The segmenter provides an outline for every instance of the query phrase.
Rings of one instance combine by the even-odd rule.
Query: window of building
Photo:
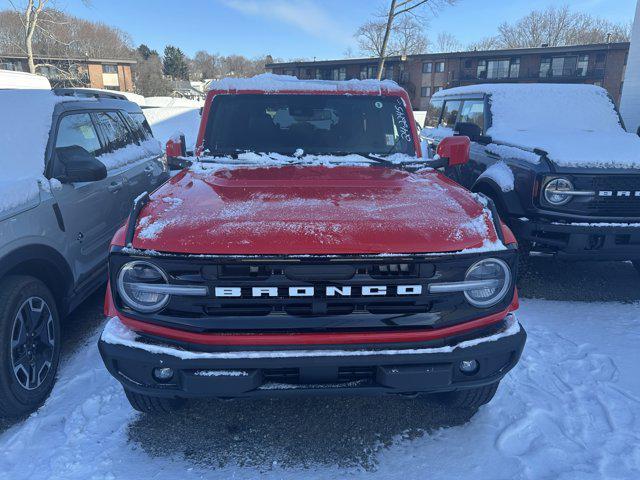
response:
[[[466,59],[464,62],[464,68],[467,69],[471,69],[472,67],[472,60],[470,59]]]
[[[435,62],[435,72],[438,73],[443,73],[445,70],[445,61]]]
[[[501,59],[479,60],[477,68],[477,77],[480,78],[494,79],[511,78],[516,78],[519,76],[520,58],[513,58],[511,59]]]
[[[336,68],[332,69],[331,73],[332,77],[332,80],[338,80],[336,81],[346,80],[346,67],[339,67],[341,68]]]
[[[461,102],[460,100],[449,100],[445,102],[444,107],[441,124],[444,127],[448,127],[453,128],[457,120],[458,114],[460,110]]]
[[[577,75],[580,76],[586,76],[588,70],[589,56],[587,55],[581,55],[578,57],[577,68]]]
[[[431,90],[432,90],[430,86],[424,86],[426,87],[421,87],[421,97],[430,97],[431,95]]]
[[[457,122],[473,123],[479,126],[484,132],[484,100],[479,99],[477,100],[465,100],[463,104],[457,119]]]
[[[102,65],[102,70],[104,74],[117,74],[118,72],[117,65]]]
[[[510,60],[509,78],[519,78],[520,59],[521,58],[514,58]]]
[[[6,61],[4,62],[0,62],[0,69],[14,71],[19,71],[19,72],[23,71],[22,63],[19,61]]]
[[[571,56],[545,57],[541,59],[539,75],[541,77],[586,76],[588,65],[588,55],[582,55],[580,56]]]
[[[422,72],[425,73],[432,73],[433,69],[433,63],[431,62],[426,62],[422,64]]]
[[[284,75],[295,76],[296,76],[296,72],[297,73],[295,69],[284,69],[283,72]]]
[[[425,127],[437,127],[439,123],[443,104],[443,100],[439,99],[432,99],[426,109],[425,122]]]
[[[361,67],[360,76],[361,79],[373,79],[377,78],[377,65],[366,65],[368,66],[363,66]]]

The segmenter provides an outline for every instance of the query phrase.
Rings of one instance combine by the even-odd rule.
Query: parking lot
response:
[[[380,479],[400,470],[408,478],[418,478],[427,467],[433,478],[557,478],[578,468],[583,478],[628,478],[639,465],[640,386],[630,373],[631,355],[623,353],[640,339],[640,279],[630,263],[566,264],[546,259],[533,259],[533,269],[521,281],[520,292],[523,304],[519,316],[530,336],[521,363],[504,381],[495,400],[467,423],[462,414],[452,414],[426,401],[407,398],[348,398],[318,397],[222,402],[192,402],[186,410],[172,416],[146,416],[132,412],[119,386],[103,369],[95,348],[96,335],[103,320],[101,294],[95,294],[67,322],[60,379],[49,401],[37,414],[21,422],[2,425],[0,468],[10,478],[88,478],[96,472],[129,472],[166,478],[180,472],[198,478],[254,477],[262,474],[279,478],[299,478],[302,472],[310,478],[339,478],[364,472]],[[31,454],[44,448],[43,441],[52,448],[45,454],[32,459]],[[622,449],[628,449],[624,461],[614,461]],[[586,448],[592,441],[601,443],[601,449]],[[96,457],[93,462],[81,461],[88,456]],[[497,465],[493,472],[485,465]]]

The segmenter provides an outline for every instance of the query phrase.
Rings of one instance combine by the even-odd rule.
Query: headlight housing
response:
[[[485,284],[481,287],[476,289],[468,289],[464,291],[465,298],[471,305],[481,308],[485,308],[493,306],[502,301],[510,290],[511,280],[511,271],[507,263],[501,259],[493,258],[487,258],[479,261],[473,264],[468,270],[465,277],[465,282],[479,282]],[[492,280],[494,282],[486,282]]]
[[[117,281],[117,291],[124,303],[131,308],[137,311],[145,313],[155,312],[165,307],[169,300],[170,294],[151,291],[146,287],[153,285],[168,285],[168,279],[167,274],[160,268],[146,261],[132,261],[123,265],[118,274]]]
[[[560,178],[554,178],[546,183],[543,193],[544,193],[544,199],[550,204],[554,206],[560,206],[565,204],[572,200],[572,195],[562,194],[563,191],[573,191],[575,186],[566,178],[558,177]]]

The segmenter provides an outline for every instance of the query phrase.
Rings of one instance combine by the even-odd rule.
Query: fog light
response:
[[[469,375],[474,374],[478,371],[479,364],[478,363],[475,359],[470,359],[472,360],[464,360],[460,362],[459,367],[460,371],[465,374]]]
[[[172,368],[164,367],[162,368],[155,368],[153,371],[153,375],[155,379],[161,382],[166,382],[172,379],[174,374],[174,372]]]

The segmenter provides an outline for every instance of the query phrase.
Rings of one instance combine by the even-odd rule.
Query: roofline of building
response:
[[[137,60],[127,59],[111,59],[95,58],[57,57],[38,55],[34,55],[34,59],[39,60],[62,61],[72,61],[90,63],[102,63],[133,64],[137,64]],[[20,54],[6,54],[0,53],[0,59],[15,59],[26,60],[28,56]]]
[[[613,42],[611,43],[603,43],[546,47],[511,48],[507,49],[481,50],[461,51],[441,53],[431,53],[408,55],[403,57],[399,56],[393,56],[387,57],[386,61],[419,60],[430,60],[452,58],[470,56],[492,57],[499,56],[508,56],[526,54],[551,53],[564,52],[577,52],[597,50],[620,49],[628,49],[630,44],[627,42]],[[356,58],[329,60],[291,62],[273,63],[266,64],[266,68],[320,66],[324,65],[347,64],[375,63],[379,60],[375,57],[365,57],[363,58]]]

